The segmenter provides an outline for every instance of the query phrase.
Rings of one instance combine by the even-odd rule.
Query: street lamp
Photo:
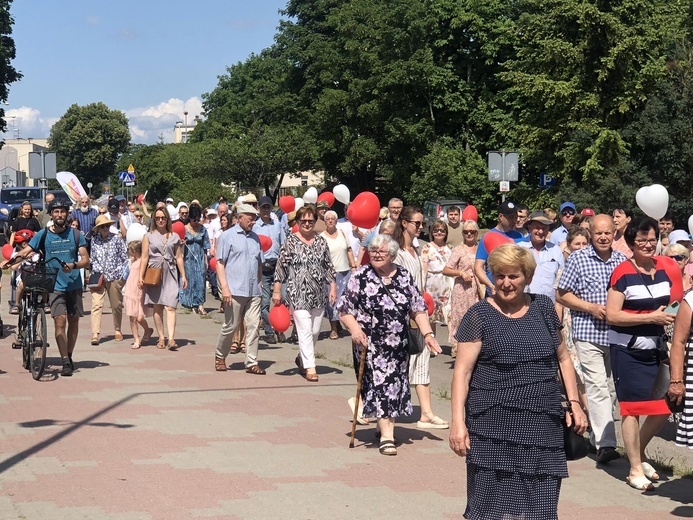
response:
[[[188,123],[187,117],[188,115],[188,110],[184,111],[184,121],[185,119],[184,127],[183,142],[186,143],[187,143]]]

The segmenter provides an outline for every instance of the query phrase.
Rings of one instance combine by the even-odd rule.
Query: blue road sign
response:
[[[126,171],[123,171],[118,173],[119,179],[123,182],[134,182],[135,180],[135,175],[134,173],[130,173]]]
[[[540,175],[540,182],[539,184],[541,188],[548,188],[554,185],[555,183],[555,178],[552,176],[544,172],[543,171]]]

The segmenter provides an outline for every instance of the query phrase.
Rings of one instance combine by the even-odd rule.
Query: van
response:
[[[455,206],[460,207],[460,212],[464,211],[468,204],[468,202],[458,199],[439,199],[426,202],[423,207],[423,218],[424,222],[422,232],[430,241],[432,227],[437,219],[442,219],[446,215],[448,207]]]

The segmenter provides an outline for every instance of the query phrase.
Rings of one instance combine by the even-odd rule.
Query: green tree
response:
[[[10,5],[13,0],[0,0],[0,101],[6,102],[9,94],[9,85],[21,79],[22,75],[13,67],[11,63],[16,57],[16,51],[14,41],[11,37],[14,20],[10,13]],[[4,109],[0,108],[0,132],[5,132],[7,128]]]
[[[114,172],[118,158],[128,147],[130,139],[128,120],[122,111],[109,109],[104,103],[99,102],[83,106],[73,104],[51,129],[48,141],[50,149],[56,152],[58,171],[69,171],[75,174],[83,185],[90,181],[95,185],[104,181]]]

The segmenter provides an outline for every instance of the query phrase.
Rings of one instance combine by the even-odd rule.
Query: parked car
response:
[[[423,211],[424,224],[423,229],[423,234],[425,234],[430,240],[432,227],[437,219],[442,219],[446,215],[448,207],[455,206],[460,208],[461,213],[469,203],[460,199],[436,199],[438,200],[429,201],[424,204]]]
[[[8,187],[0,189],[0,228],[5,235],[9,236],[9,224],[16,219],[21,204],[25,202],[30,202],[34,208],[42,209],[43,205],[43,200],[40,187],[25,186],[21,187]],[[70,201],[68,195],[61,189],[57,190],[48,190],[57,198],[59,198]]]

